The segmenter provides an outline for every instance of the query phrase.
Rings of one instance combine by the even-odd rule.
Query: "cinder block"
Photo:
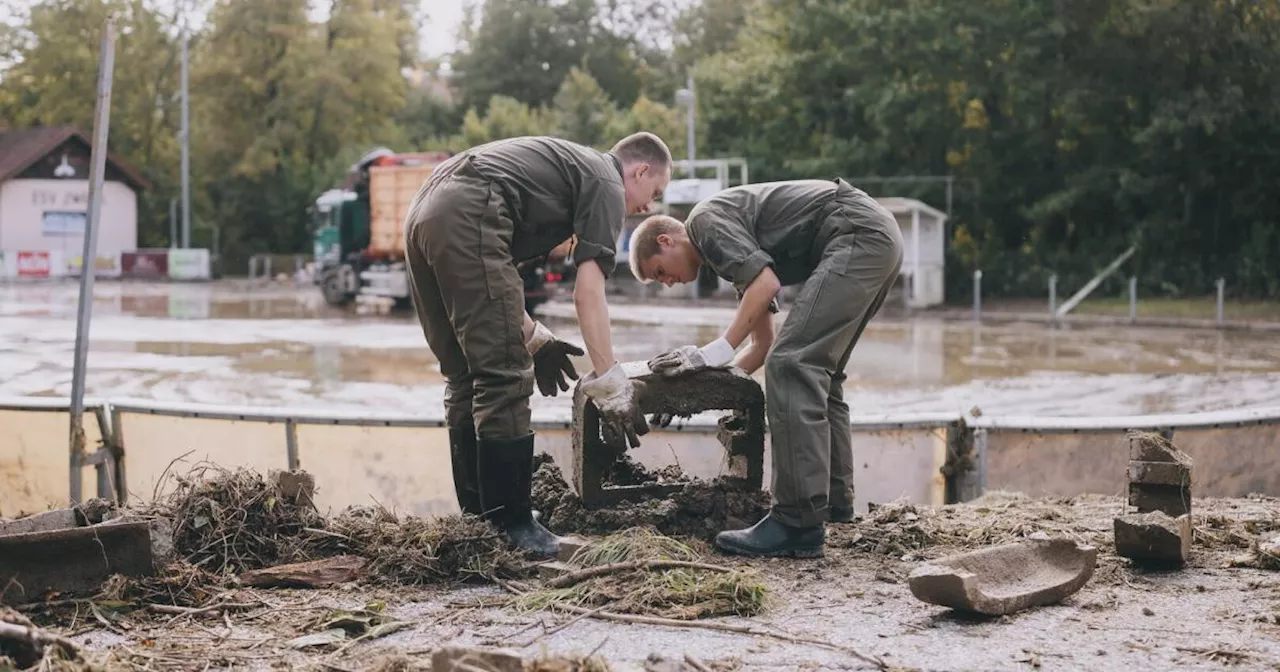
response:
[[[1193,462],[1190,456],[1178,450],[1171,441],[1156,433],[1135,431],[1129,433],[1130,447],[1130,460],[1134,461],[1157,462],[1170,462],[1182,464],[1189,470],[1193,467]]]
[[[1192,538],[1191,516],[1185,515],[1174,518],[1158,510],[1144,514],[1128,515],[1114,519],[1114,532],[1117,554],[1141,564],[1155,566],[1180,566],[1185,563],[1189,556]]]
[[[1129,504],[1137,508],[1138,513],[1145,513],[1153,511],[1161,511],[1173,517],[1191,514],[1191,496],[1189,487],[1136,484],[1132,483],[1129,486]]]
[[[1191,471],[1186,465],[1175,462],[1130,461],[1128,469],[1129,482],[1134,484],[1191,487]]]

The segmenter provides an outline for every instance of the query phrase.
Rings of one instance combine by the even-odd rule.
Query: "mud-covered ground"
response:
[[[829,526],[826,558],[814,560],[749,560],[713,554],[707,560],[755,570],[769,589],[768,607],[757,617],[707,619],[690,628],[612,623],[544,611],[520,611],[510,606],[508,593],[494,586],[430,589],[232,590],[222,599],[245,607],[221,614],[103,616],[110,611],[85,605],[62,630],[91,652],[107,653],[126,669],[307,669],[322,670],[426,669],[432,650],[447,644],[496,645],[518,650],[529,660],[551,654],[596,654],[617,670],[642,669],[651,653],[677,661],[689,653],[712,669],[771,670],[874,669],[870,657],[896,669],[945,670],[1083,669],[1116,671],[1190,669],[1273,670],[1280,666],[1280,573],[1230,565],[1248,557],[1251,543],[1280,531],[1280,502],[1274,499],[1194,500],[1195,545],[1189,566],[1179,571],[1150,572],[1134,569],[1112,552],[1112,518],[1125,509],[1121,499],[1100,497],[1048,500],[996,493],[976,503],[932,509],[896,504],[881,506],[854,523]],[[905,577],[922,561],[963,550],[1016,540],[1039,531],[1097,545],[1099,561],[1091,582],[1064,602],[999,618],[968,617],[918,601],[909,592]],[[358,642],[297,648],[297,636],[318,633],[336,609],[355,610],[384,605],[381,618],[402,624],[391,634]],[[725,626],[754,628],[756,635],[710,629]]]

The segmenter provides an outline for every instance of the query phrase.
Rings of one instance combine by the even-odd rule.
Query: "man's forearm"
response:
[[[524,340],[528,342],[532,335],[535,328],[535,324],[534,321],[528,313],[523,313],[523,320],[522,331]]]
[[[579,265],[575,284],[574,301],[580,329],[588,355],[597,374],[602,374],[612,367],[615,361],[612,349],[609,315],[605,292],[605,278],[596,261],[588,260]]]
[[[733,363],[734,366],[743,370],[748,374],[752,374],[756,371],[763,365],[769,350],[769,346],[753,340],[735,359]]]
[[[770,304],[780,289],[780,284],[772,269],[766,267],[747,288],[743,295],[733,320],[723,336],[734,349],[741,345],[762,319],[767,317]]]

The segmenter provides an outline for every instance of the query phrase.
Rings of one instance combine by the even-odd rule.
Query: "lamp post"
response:
[[[695,177],[694,163],[696,156],[695,129],[696,93],[693,79],[691,73],[687,75],[686,87],[677,91],[675,96],[676,104],[686,106],[687,142],[687,162],[686,167],[689,178]]]

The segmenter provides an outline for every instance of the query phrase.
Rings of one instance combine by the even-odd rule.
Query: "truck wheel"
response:
[[[325,271],[322,280],[321,287],[324,298],[329,305],[339,307],[344,306],[350,301],[352,297],[345,289],[340,271],[340,268],[332,268]]]

